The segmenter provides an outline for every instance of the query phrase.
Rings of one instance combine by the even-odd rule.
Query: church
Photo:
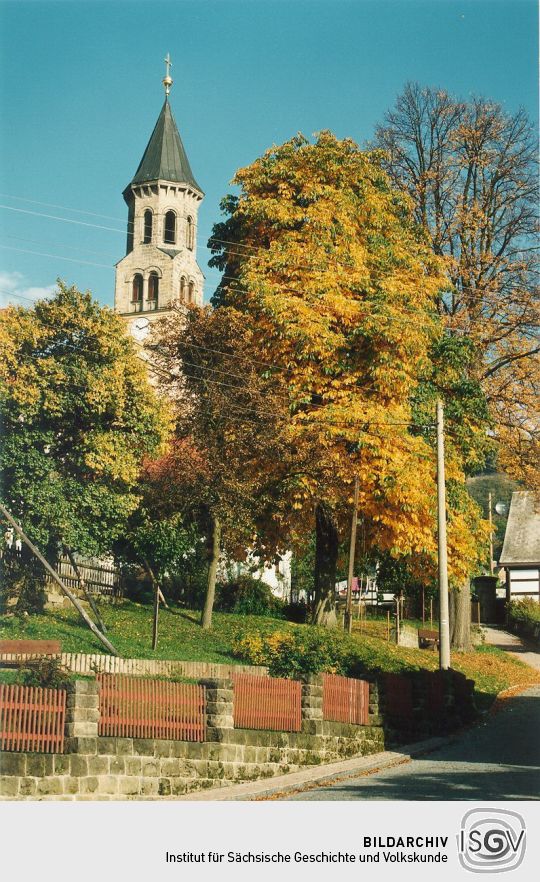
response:
[[[196,259],[198,210],[204,195],[194,176],[169,103],[169,94],[173,81],[170,75],[171,62],[167,54],[164,80],[165,101],[136,172],[123,193],[128,210],[126,255],[117,263],[114,305],[115,310],[127,323],[130,332],[141,344],[148,331],[151,323],[181,305],[203,305],[204,277]]]

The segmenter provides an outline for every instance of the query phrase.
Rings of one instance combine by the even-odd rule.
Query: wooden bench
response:
[[[37,659],[45,657],[50,658],[60,658],[61,654],[61,645],[59,641],[47,640],[0,640],[0,660],[5,666],[13,663],[17,664],[30,659]]]
[[[418,629],[418,639],[419,647],[424,649],[427,648],[435,650],[439,648],[439,635],[438,631],[425,629]]]

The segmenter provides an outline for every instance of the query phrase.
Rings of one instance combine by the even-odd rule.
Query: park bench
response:
[[[61,652],[61,645],[59,641],[49,640],[0,640],[0,662],[4,665],[17,664],[31,659],[48,658],[60,658]]]
[[[420,648],[438,649],[439,645],[439,635],[438,631],[425,629],[418,629],[418,642]]]

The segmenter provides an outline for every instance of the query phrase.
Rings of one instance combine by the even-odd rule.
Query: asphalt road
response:
[[[540,686],[535,686],[523,693],[503,702],[495,713],[488,716],[484,722],[467,731],[452,742],[422,758],[364,777],[354,778],[287,796],[287,800],[316,800],[320,801],[357,800],[535,800],[540,799]]]

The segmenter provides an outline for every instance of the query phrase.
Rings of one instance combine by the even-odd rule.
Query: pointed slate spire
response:
[[[179,183],[186,183],[202,192],[194,177],[167,98],[166,99],[139,166],[131,182],[132,185],[145,183],[150,181],[163,180]]]

